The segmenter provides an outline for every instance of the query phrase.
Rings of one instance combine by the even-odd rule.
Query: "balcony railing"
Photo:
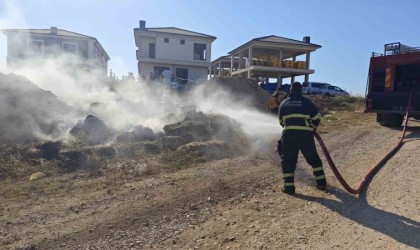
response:
[[[253,65],[259,66],[274,67],[290,68],[301,69],[307,69],[307,66],[305,61],[297,61],[293,62],[292,60],[285,60],[281,61],[278,59],[264,60],[260,60],[256,59],[258,60],[253,60]]]

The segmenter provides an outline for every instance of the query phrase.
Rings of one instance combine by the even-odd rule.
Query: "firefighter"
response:
[[[279,88],[277,88],[275,92],[274,92],[269,100],[268,105],[271,114],[278,114],[278,107],[282,99],[284,99],[287,97],[288,93],[284,93],[281,88],[280,86]]]
[[[282,101],[279,107],[279,118],[280,124],[283,128],[282,136],[278,144],[278,149],[281,159],[281,163],[284,185],[282,191],[287,194],[295,195],[294,174],[300,149],[308,164],[312,166],[317,189],[325,191],[326,187],[326,180],[322,164],[316,149],[313,134],[320,122],[321,115],[319,114],[316,106],[308,99],[302,96],[302,86],[298,81],[291,84],[289,97]]]

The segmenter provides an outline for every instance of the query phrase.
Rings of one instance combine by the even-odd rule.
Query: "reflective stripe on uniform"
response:
[[[313,172],[322,171],[323,171],[323,167],[315,167],[317,168],[313,168]]]
[[[285,173],[284,172],[283,177],[294,177],[294,173]]]
[[[311,120],[314,120],[321,119],[321,114],[320,113],[316,113],[318,114],[313,117],[310,117]]]
[[[315,180],[318,180],[325,179],[325,175],[321,175],[323,176],[319,176],[315,177]]]
[[[288,126],[284,127],[284,130],[302,130],[313,131],[313,128],[312,127],[300,126]]]
[[[294,186],[294,183],[290,183],[286,182],[285,184],[284,182],[284,186]]]
[[[283,116],[283,118],[281,119],[286,120],[290,118],[297,118],[310,119],[310,116],[309,115],[299,114],[291,114]]]

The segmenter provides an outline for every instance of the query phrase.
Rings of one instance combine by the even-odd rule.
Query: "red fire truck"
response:
[[[372,53],[370,64],[367,88],[366,89],[366,112],[377,112],[377,121],[380,125],[393,127],[400,126],[404,118],[407,107],[410,91],[413,90],[411,110],[411,116],[417,119],[420,119],[420,95],[419,91],[420,79],[420,47],[411,47],[398,43],[385,44],[384,49],[384,54]]]

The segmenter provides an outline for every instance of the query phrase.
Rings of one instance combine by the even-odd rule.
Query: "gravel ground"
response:
[[[16,187],[17,196],[0,196],[0,249],[232,249],[420,249],[420,178],[419,173],[420,159],[416,153],[419,146],[420,129],[410,128],[406,142],[396,155],[383,166],[360,195],[351,195],[342,188],[327,165],[326,170],[329,187],[327,192],[316,191],[310,167],[300,158],[296,176],[297,196],[289,196],[280,192],[281,176],[278,166],[278,157],[272,152],[258,152],[252,155],[201,163],[179,171],[124,181],[112,183],[97,179],[76,179],[70,173],[61,179],[63,188],[58,187],[55,192],[39,191],[35,182],[20,189]],[[357,183],[367,170],[397,143],[401,131],[384,128],[371,122],[366,125],[341,129],[322,135],[339,169],[350,184]],[[45,182],[57,176],[38,180]],[[3,182],[6,187],[13,183]],[[90,188],[80,188],[80,184]]]

